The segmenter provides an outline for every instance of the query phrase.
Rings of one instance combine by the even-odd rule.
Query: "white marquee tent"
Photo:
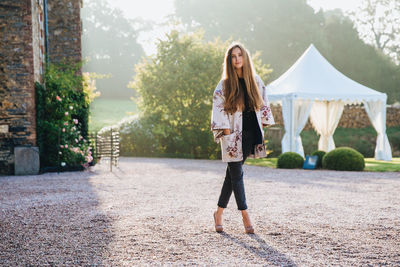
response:
[[[320,136],[318,150],[329,151],[335,148],[333,134],[340,120],[345,104],[363,103],[366,111],[378,135],[375,150],[375,159],[391,161],[392,157],[391,149],[386,132],[386,105],[387,95],[366,87],[350,79],[337,70],[323,57],[312,43],[292,67],[276,80],[267,86],[267,92],[269,99],[272,103],[277,102],[281,103],[285,132],[282,141],[282,153],[292,151],[304,156],[304,152],[300,135],[309,117],[316,131]]]

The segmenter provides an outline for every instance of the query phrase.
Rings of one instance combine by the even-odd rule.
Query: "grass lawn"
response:
[[[381,172],[391,171],[394,172],[400,172],[400,158],[393,158],[392,162],[376,160],[373,158],[366,158],[365,161],[365,166],[366,164],[364,171]],[[265,158],[261,159],[248,159],[246,162],[247,165],[261,166],[273,168],[276,168],[277,158]]]
[[[277,160],[277,158],[269,158],[251,159],[250,158],[246,160],[246,164],[248,165],[261,166],[265,167],[276,168]]]
[[[400,172],[400,158],[393,158],[391,162],[385,161],[376,160],[372,158],[366,158],[365,161],[365,166],[366,164],[365,170],[368,171],[384,172],[387,171]]]
[[[129,99],[105,99],[99,98],[94,100],[91,104],[90,111],[91,113],[89,123],[89,131],[91,132],[100,130],[103,127],[116,124],[123,118],[129,115],[137,113],[137,107],[135,103]]]

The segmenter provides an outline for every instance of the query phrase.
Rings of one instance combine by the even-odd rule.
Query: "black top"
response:
[[[245,82],[243,78],[239,78],[239,84],[244,93],[244,98],[245,108],[242,113],[243,117],[243,132],[251,132],[255,135],[256,144],[261,144],[262,142],[262,138],[261,131],[259,127],[255,111],[250,110],[249,106],[247,90],[246,91],[246,86]]]

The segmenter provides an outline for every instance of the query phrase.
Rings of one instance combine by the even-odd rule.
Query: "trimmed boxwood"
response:
[[[349,147],[339,147],[327,153],[323,158],[322,164],[323,168],[333,170],[354,171],[361,171],[365,168],[365,163],[363,155],[354,149]]]
[[[304,164],[304,160],[302,156],[294,152],[285,152],[278,157],[277,164],[277,168],[285,168],[289,169],[298,168],[302,168],[303,164]]]
[[[324,151],[317,150],[315,151],[310,155],[314,156],[318,156],[317,165],[316,163],[316,168],[322,168],[322,162],[323,156],[327,153]]]

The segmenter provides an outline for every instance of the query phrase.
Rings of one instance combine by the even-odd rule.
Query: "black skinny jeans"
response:
[[[256,136],[254,132],[242,132],[242,138],[243,160],[238,162],[228,162],[225,179],[222,187],[220,196],[218,202],[218,206],[222,208],[226,208],[229,201],[231,195],[233,190],[235,198],[237,204],[238,210],[246,210],[247,208],[244,186],[243,179],[243,171],[242,166],[248,156],[256,144]]]

